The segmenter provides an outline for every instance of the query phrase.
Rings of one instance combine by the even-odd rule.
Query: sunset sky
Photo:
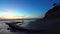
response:
[[[52,4],[56,2],[59,3],[60,3],[60,0],[0,0],[0,17],[3,18],[40,18],[38,17],[42,18],[47,11],[48,10],[53,7]]]

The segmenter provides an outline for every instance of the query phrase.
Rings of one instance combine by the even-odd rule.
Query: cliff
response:
[[[48,10],[46,14],[45,15],[44,19],[47,19],[58,18],[60,17],[60,6],[54,6],[52,9]]]

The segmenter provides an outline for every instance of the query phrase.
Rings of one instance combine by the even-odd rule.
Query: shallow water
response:
[[[8,27],[9,26],[4,23],[8,22],[10,21],[0,21],[0,34],[38,34],[36,33],[30,33],[23,31],[12,32],[9,30],[7,30]],[[27,23],[31,21],[35,21],[33,20],[25,20],[24,23]],[[15,19],[15,21],[16,21],[16,20]]]

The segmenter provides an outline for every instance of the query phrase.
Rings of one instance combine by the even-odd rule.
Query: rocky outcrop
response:
[[[58,18],[60,17],[60,6],[54,6],[52,9],[48,10],[46,14],[45,15],[44,19],[47,19]]]

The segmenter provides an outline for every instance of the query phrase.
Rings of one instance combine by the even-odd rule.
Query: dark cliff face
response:
[[[54,6],[52,9],[48,10],[48,11],[45,15],[44,19],[49,19],[56,18],[60,18],[60,6]]]

